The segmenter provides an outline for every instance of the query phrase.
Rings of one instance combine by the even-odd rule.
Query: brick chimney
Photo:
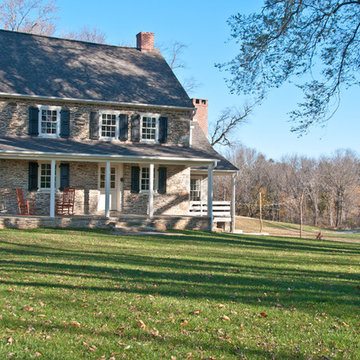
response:
[[[138,50],[142,51],[146,51],[150,52],[154,50],[154,33],[146,32],[141,32],[136,35],[137,44],[136,46]]]
[[[192,101],[196,109],[196,113],[193,119],[193,120],[198,122],[205,135],[207,136],[208,122],[208,100],[204,99],[200,99],[194,98]]]

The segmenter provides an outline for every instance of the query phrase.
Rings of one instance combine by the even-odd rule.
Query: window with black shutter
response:
[[[168,128],[168,118],[166,117],[160,117],[159,120],[159,143],[165,143],[167,142]]]
[[[132,115],[131,120],[131,141],[134,142],[139,142],[140,140],[140,115]]]
[[[29,126],[28,131],[29,135],[36,136],[40,135],[39,134],[39,108],[35,107],[30,107],[29,110]]]
[[[29,162],[28,181],[28,190],[30,191],[34,191],[38,190],[38,163],[36,162]]]
[[[167,168],[165,167],[159,167],[158,170],[158,193],[163,194],[167,193],[166,192],[167,171]]]
[[[68,110],[61,110],[60,113],[60,137],[67,138],[70,136],[70,111]]]
[[[99,138],[99,114],[96,112],[91,112],[90,115],[90,120],[89,124],[90,128],[89,129],[90,139],[98,140]]]
[[[134,193],[139,193],[140,187],[140,167],[136,166],[132,166],[131,169],[131,192]]]
[[[66,187],[69,187],[70,185],[70,168],[69,164],[65,163],[61,163],[63,164],[60,164],[60,190],[63,190],[65,186]]]
[[[128,115],[124,114],[120,114],[119,117],[119,140],[124,141],[128,140]]]

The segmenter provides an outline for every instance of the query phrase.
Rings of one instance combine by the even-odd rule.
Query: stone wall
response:
[[[50,195],[48,190],[43,190],[28,192],[28,161],[20,160],[4,160],[0,159],[0,214],[18,214],[18,208],[16,194],[16,188],[20,188],[23,190],[24,198],[35,199],[36,211],[36,215],[49,215],[50,209]],[[173,166],[167,166],[167,190],[166,194],[159,194],[155,192],[154,197],[154,214],[169,215],[188,215],[190,178],[190,169],[183,166]],[[98,163],[88,162],[70,162],[70,186],[76,187],[75,210],[75,214],[80,215],[92,215],[99,214],[98,209],[99,194],[98,185],[98,175],[99,167]],[[131,194],[131,168],[132,164],[124,164],[123,181],[124,179],[123,208],[124,214],[135,214],[146,215],[148,208],[148,193]],[[59,170],[57,167],[57,185],[59,185]],[[61,192],[57,190],[57,196],[61,196]]]
[[[165,194],[154,193],[154,214],[173,215],[187,215],[189,208],[190,169],[183,166],[167,166],[167,190]],[[131,214],[138,214],[145,215],[148,211],[148,193],[131,193],[131,168],[132,164],[124,164],[124,213]]]
[[[89,140],[89,120],[91,112],[104,110],[119,111],[124,114],[128,114],[130,120],[131,114],[152,113],[168,118],[168,140],[166,145],[172,145],[189,146],[189,126],[190,114],[189,110],[171,110],[159,108],[153,108],[152,110],[116,105],[103,106],[77,103],[50,101],[16,100],[3,98],[0,101],[0,136],[24,136],[28,135],[29,118],[29,107],[41,105],[58,106],[65,110],[70,110],[70,139],[81,141],[82,140]],[[125,142],[115,141],[121,143],[131,143],[130,122],[129,120],[128,136],[129,140]]]

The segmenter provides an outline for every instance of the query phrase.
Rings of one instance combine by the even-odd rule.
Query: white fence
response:
[[[213,201],[213,212],[214,222],[226,222],[231,221],[231,201]],[[190,206],[189,210],[191,215],[198,216],[207,216],[207,203],[199,201],[190,201]]]

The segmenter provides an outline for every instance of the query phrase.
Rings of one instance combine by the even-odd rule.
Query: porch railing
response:
[[[231,221],[231,202],[229,201],[213,201],[213,213],[214,221]],[[190,201],[190,207],[189,209],[190,215],[199,216],[206,216],[207,214],[207,204],[206,202],[198,201]]]

